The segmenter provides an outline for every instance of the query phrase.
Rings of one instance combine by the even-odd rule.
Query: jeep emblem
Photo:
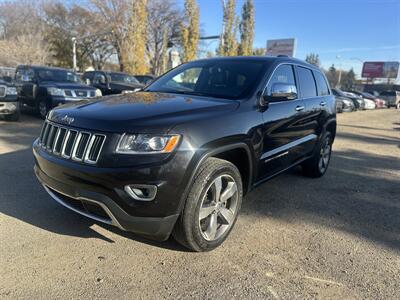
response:
[[[61,117],[61,121],[69,125],[74,122],[74,118],[72,117],[68,117],[68,115],[65,115],[62,119]]]

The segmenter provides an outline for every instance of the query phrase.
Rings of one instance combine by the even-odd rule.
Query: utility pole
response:
[[[84,36],[79,38],[77,37],[72,37],[73,49],[73,69],[75,73],[77,70],[77,42],[85,39],[92,38],[96,38],[101,36],[108,35],[113,33],[113,31],[109,31],[111,32],[103,32],[95,34]]]

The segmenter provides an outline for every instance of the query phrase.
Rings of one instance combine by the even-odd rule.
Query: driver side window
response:
[[[98,73],[96,73],[93,79],[93,83],[96,84],[104,84],[106,82],[106,78],[105,78],[104,74]]]
[[[285,64],[278,67],[274,72],[267,86],[266,91],[268,96],[272,96],[272,87],[276,84],[286,84],[296,86],[296,84],[294,74],[293,66]]]

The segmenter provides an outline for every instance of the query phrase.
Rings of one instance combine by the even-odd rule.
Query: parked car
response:
[[[15,78],[15,82],[18,90],[18,96],[22,104],[36,108],[41,118],[45,118],[50,109],[62,104],[78,101],[84,99],[91,99],[102,95],[100,90],[85,85],[77,74],[70,70],[59,68],[36,66],[30,66],[25,65],[17,67]]]
[[[149,84],[154,80],[155,80],[156,76],[152,75],[135,75],[135,77],[139,82],[145,86]]]
[[[360,96],[350,92],[343,91],[343,92],[347,97],[356,99],[356,100],[359,104],[360,105],[360,109],[365,110],[366,108],[366,103],[363,97]]]
[[[82,78],[87,84],[100,89],[103,95],[119,94],[128,92],[132,92],[142,88],[144,85],[139,82],[134,76],[125,73],[119,72],[91,71],[89,71],[84,73]]]
[[[349,99],[353,102],[355,109],[355,110],[362,109],[362,108],[359,101],[358,102],[358,98],[353,96],[350,96],[341,90],[336,88],[332,88],[332,91],[333,95],[344,98]]]
[[[371,100],[375,102],[376,109],[377,108],[382,108],[386,107],[386,101],[375,96],[369,93],[365,92],[352,91],[352,93],[364,98],[365,99]]]
[[[336,112],[338,113],[342,113],[343,111],[344,104],[342,100],[340,98],[336,97],[335,96],[336,106]]]
[[[5,120],[12,121],[18,121],[20,117],[20,106],[18,101],[17,92],[16,88],[14,84],[0,79],[0,116],[4,116]]]
[[[336,102],[341,104],[338,105],[337,103],[337,106],[341,106],[341,107],[340,111],[336,110],[339,112],[351,112],[356,110],[356,109],[352,100],[346,97],[335,96]]]
[[[381,98],[387,102],[387,106],[388,108],[392,107],[396,107],[399,105],[400,101],[400,91],[385,91],[380,93],[380,98]]]
[[[316,67],[296,59],[285,57],[228,57],[199,60],[183,64],[160,77],[141,92],[105,97],[98,101],[78,103],[53,109],[49,114],[39,137],[34,143],[35,173],[47,192],[58,202],[76,212],[99,221],[160,240],[166,240],[172,233],[176,240],[194,251],[206,251],[217,247],[225,240],[235,224],[241,205],[243,196],[253,188],[285,170],[300,164],[305,174],[314,177],[323,176],[327,170],[336,133],[335,101],[324,74]]]

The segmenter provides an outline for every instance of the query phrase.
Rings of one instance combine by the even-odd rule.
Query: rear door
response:
[[[302,151],[306,154],[311,153],[317,141],[317,137],[319,134],[322,122],[323,113],[328,103],[321,94],[329,94],[329,90],[325,82],[325,89],[321,83],[320,92],[317,88],[317,81],[312,70],[302,66],[297,66],[296,69],[300,91],[300,96],[303,100],[305,104],[305,109],[302,122],[303,121],[304,135],[308,137],[309,142],[303,145]],[[317,76],[318,81],[320,83],[322,74],[315,73]]]
[[[305,105],[302,99],[298,98],[293,100],[275,101],[271,101],[267,110],[263,114],[264,123],[263,128],[263,152],[260,161],[258,180],[262,180],[271,176],[287,168],[295,162],[301,155],[301,144],[304,143],[304,127],[302,123],[302,119],[304,114]],[[294,85],[297,87],[297,83],[293,65],[289,64],[282,64],[276,68],[267,84],[265,93],[269,95],[274,83],[282,83]]]

